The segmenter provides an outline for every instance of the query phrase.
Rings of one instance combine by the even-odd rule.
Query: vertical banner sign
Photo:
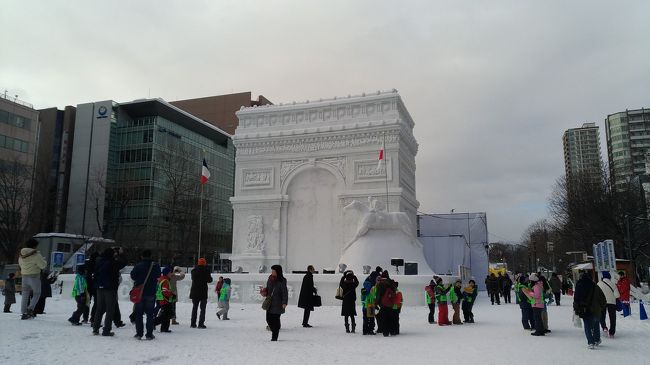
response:
[[[605,242],[601,242],[600,244],[599,242],[600,249],[602,252],[602,260],[601,270],[604,271],[609,271],[609,264],[610,260],[609,256],[609,252],[607,249],[606,244]]]
[[[616,260],[614,248],[614,244],[613,240],[608,240],[604,241],[605,245],[605,249],[607,250],[609,258],[609,262],[608,264],[610,271],[616,271]]]
[[[593,255],[594,265],[594,269],[596,272],[600,272],[600,265],[598,244],[594,244],[593,247]]]

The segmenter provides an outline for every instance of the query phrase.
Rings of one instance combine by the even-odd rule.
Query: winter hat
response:
[[[605,279],[611,279],[611,275],[610,275],[609,271],[602,271],[602,278]]]
[[[529,280],[533,282],[535,282],[539,281],[539,279],[536,273],[531,273],[529,277]]]
[[[207,262],[205,258],[199,258],[197,262],[198,265],[201,266],[206,266],[207,264]]]
[[[389,278],[389,274],[388,271],[384,270],[381,274],[381,277],[384,278]]]
[[[172,270],[172,269],[168,267],[164,267],[162,270],[162,275],[165,276],[169,274]]]

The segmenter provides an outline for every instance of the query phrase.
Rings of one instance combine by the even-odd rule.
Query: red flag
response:
[[[378,164],[377,169],[379,170],[381,167],[382,162],[384,159],[384,148],[380,149],[379,154]]]
[[[203,159],[202,171],[201,180],[201,184],[203,185],[207,183],[209,178],[210,178],[210,172],[208,169],[207,163],[205,159]]]

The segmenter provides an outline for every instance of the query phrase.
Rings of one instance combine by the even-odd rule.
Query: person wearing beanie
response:
[[[173,314],[172,303],[176,301],[175,296],[170,287],[170,281],[172,274],[172,269],[168,267],[162,268],[161,276],[159,277],[156,295],[156,299],[160,306],[160,312],[154,323],[154,326],[161,325],[160,332],[163,333],[168,333],[172,332],[169,328]]]
[[[535,326],[535,331],[530,335],[537,336],[544,336],[545,334],[544,326],[542,317],[542,313],[544,309],[543,296],[543,285],[536,273],[531,273],[529,277],[529,281],[533,284],[533,289],[522,288],[522,292],[530,299],[533,311],[534,322]]]
[[[270,297],[270,303],[266,311],[266,322],[272,334],[271,341],[277,341],[281,327],[281,323],[280,316],[284,313],[288,303],[288,293],[287,282],[283,275],[282,268],[281,266],[276,264],[271,267],[271,273],[268,279],[265,287],[261,289],[260,294],[264,297]]]
[[[172,274],[170,278],[170,287],[176,299],[178,296],[177,281],[181,281],[185,278],[185,274],[181,267],[175,266],[172,271]],[[179,323],[176,319],[176,305],[177,301],[172,302],[172,320],[171,325],[178,325]]]
[[[191,328],[197,328],[197,311],[200,306],[200,314],[198,320],[198,328],[205,329],[205,311],[207,303],[208,293],[208,284],[213,281],[209,270],[206,265],[207,263],[205,258],[199,258],[196,266],[192,269],[191,274],[192,282],[190,292],[190,298],[193,304],[191,318]]]
[[[616,330],[616,300],[621,296],[616,285],[612,283],[609,271],[601,271],[602,280],[598,282],[598,286],[604,294],[606,299],[606,310],[600,314],[600,324],[603,331],[610,337],[614,337]],[[607,327],[606,322],[607,313],[609,314],[610,324],[609,328]]]

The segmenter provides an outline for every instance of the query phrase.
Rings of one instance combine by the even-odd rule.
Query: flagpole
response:
[[[386,133],[384,130],[383,135],[383,148],[384,154],[383,159],[384,157],[385,176],[386,196],[386,212],[390,212],[389,206],[389,202],[388,181],[388,168],[387,164],[386,137]]]
[[[201,248],[202,228],[202,205],[203,197],[204,185],[202,181],[201,183],[200,204],[199,226],[198,249],[198,254],[197,259],[201,257]]]

